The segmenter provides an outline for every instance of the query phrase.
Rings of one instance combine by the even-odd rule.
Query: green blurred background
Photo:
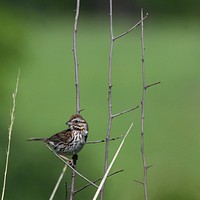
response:
[[[0,156],[0,187],[2,188],[8,133],[9,120],[12,103],[12,93],[15,87],[17,73],[20,67],[21,73],[17,101],[8,175],[5,199],[39,199],[48,199],[62,170],[63,163],[59,160],[41,143],[27,143],[26,139],[32,137],[47,137],[65,128],[65,122],[75,111],[74,69],[72,49],[72,43],[75,1],[56,1],[51,0],[35,1],[8,1],[2,0],[0,8],[0,57],[1,61],[0,70]],[[200,109],[199,105],[200,93],[199,75],[200,71],[200,31],[199,14],[200,4],[198,0],[186,1],[152,1],[113,1],[114,32],[116,36],[125,31],[140,19],[140,8],[144,7],[149,16],[145,23],[145,48],[146,80],[148,84],[161,81],[160,85],[155,86],[147,91],[145,121],[145,147],[147,162],[153,166],[148,172],[148,181],[149,199],[160,200],[195,200],[200,199],[200,147],[199,122]],[[108,117],[107,106],[107,86],[109,46],[109,2],[104,0],[92,1],[86,0],[81,3],[81,9],[78,30],[78,56],[80,67],[80,78],[81,108],[84,108],[83,115],[89,123],[90,127],[89,140],[104,139],[106,134]],[[143,199],[143,190],[142,186],[134,182],[134,179],[142,180],[143,172],[140,151],[140,109],[113,120],[112,138],[125,133],[132,121],[134,121],[134,128],[131,132],[112,170],[125,169],[123,173],[114,176],[107,181],[105,193],[105,199]],[[141,96],[141,62],[140,27],[135,31],[115,42],[113,60],[113,112],[116,113],[140,104]],[[104,143],[94,145],[86,145],[79,155],[78,171],[93,180],[102,176],[104,159]],[[71,172],[69,170],[60,186],[55,199],[65,199],[65,181],[70,182]],[[91,187],[75,195],[75,199],[91,199],[96,189]],[[120,141],[110,143],[110,160],[119,145]],[[77,176],[75,187],[79,188],[86,183]]]

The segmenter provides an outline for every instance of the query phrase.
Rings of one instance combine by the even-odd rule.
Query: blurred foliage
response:
[[[25,28],[23,24],[22,16],[15,10],[10,10],[1,8],[0,13],[0,24],[2,28],[0,30],[0,56],[2,67],[5,62],[7,63],[8,62],[12,63],[12,60],[15,60],[21,58],[25,42],[24,43],[25,37]]]
[[[69,15],[64,16],[33,13],[21,13],[11,10],[1,12],[5,29],[0,34],[0,41],[4,47],[1,51],[2,63],[0,68],[1,74],[0,123],[0,152],[1,156],[0,169],[0,176],[2,181],[4,168],[7,142],[7,128],[9,124],[9,114],[11,107],[11,93],[14,91],[18,67],[22,67],[16,108],[16,118],[13,133],[7,185],[5,199],[48,199],[62,170],[63,164],[42,143],[27,143],[26,139],[32,137],[47,137],[65,128],[65,122],[75,110],[74,69],[72,50],[73,18]],[[145,22],[145,58],[147,83],[161,81],[161,84],[148,90],[146,100],[145,148],[148,163],[153,165],[148,174],[148,186],[150,199],[160,200],[171,199],[200,199],[199,189],[200,141],[198,120],[200,111],[199,103],[200,99],[199,70],[200,61],[199,56],[200,48],[199,41],[200,29],[198,18],[189,17],[172,19],[154,18],[150,16]],[[107,127],[107,78],[109,47],[109,28],[107,15],[89,16],[80,16],[78,32],[78,52],[80,76],[81,108],[84,108],[83,115],[88,121],[90,126],[89,140],[101,139],[105,138]],[[134,128],[130,134],[112,170],[124,169],[126,171],[109,179],[106,185],[106,199],[143,199],[143,191],[141,186],[132,180],[142,180],[142,165],[140,153],[140,109],[114,120],[112,130],[112,137],[118,136],[125,133],[130,124],[134,119]],[[113,66],[113,111],[116,113],[139,104],[141,99],[141,55],[140,32],[139,29],[117,42],[114,47]],[[78,170],[92,180],[101,177],[103,172],[104,152],[104,144],[88,145],[80,152],[78,163]],[[132,18],[114,18],[114,30],[116,35],[128,29],[134,23]],[[64,199],[65,189],[65,181],[70,182],[71,173],[68,171],[59,189],[55,199]],[[91,199],[96,189],[91,187],[76,195],[76,199]],[[110,144],[110,159],[119,145],[119,140]],[[76,188],[81,187],[86,182],[77,177],[76,182]]]
[[[136,0],[137,1],[131,0],[122,1],[120,0],[113,1],[115,11],[123,12],[127,14],[132,14],[137,10],[142,7],[149,12],[161,14],[167,14],[172,13],[177,15],[181,14],[184,15],[188,13],[193,14],[199,14],[199,10],[200,2],[197,0],[182,0],[181,2],[178,0],[172,0],[168,1],[164,0]],[[66,10],[70,11],[76,8],[75,1],[73,0],[67,0],[69,1],[61,0],[57,1],[51,0],[20,0],[16,1],[10,0],[2,0],[0,4],[5,5],[12,6],[16,8],[20,8],[26,10],[33,10],[41,12],[50,12],[48,11],[55,12],[66,12]],[[109,4],[107,0],[97,0],[93,1],[89,0],[84,0],[81,4],[81,8],[83,12],[86,11],[91,13],[102,12],[106,12],[108,4]]]

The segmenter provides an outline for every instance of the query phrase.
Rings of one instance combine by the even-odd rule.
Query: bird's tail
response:
[[[31,138],[27,139],[27,141],[45,141],[47,139],[45,138]]]

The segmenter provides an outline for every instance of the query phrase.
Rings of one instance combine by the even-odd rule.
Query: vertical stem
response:
[[[109,141],[111,132],[112,120],[113,119],[112,116],[112,63],[113,49],[114,41],[113,28],[112,11],[112,0],[110,0],[110,14],[109,12],[110,20],[110,46],[109,63],[108,80],[108,111],[109,115],[108,122],[108,126],[106,139],[105,154],[104,172],[104,175],[106,172],[108,167],[108,163],[109,147]],[[104,192],[104,187],[103,185],[101,192],[101,200],[103,200]]]
[[[74,194],[74,190],[75,176],[76,174],[74,170],[72,172],[71,184],[70,199],[71,200],[73,200]],[[73,167],[76,171],[76,161],[78,160],[78,156],[76,153],[75,156],[74,154],[72,158],[73,162]]]
[[[145,73],[144,56],[145,47],[144,46],[144,30],[143,13],[143,9],[141,9],[141,36],[142,54],[142,78],[143,90],[142,94],[141,109],[141,152],[143,163],[143,182],[144,192],[145,200],[148,200],[147,185],[147,167],[145,155],[144,146],[144,128],[145,110],[145,100],[146,88]]]
[[[77,0],[76,14],[75,19],[74,27],[73,42],[73,52],[74,56],[75,72],[75,80],[76,96],[76,113],[79,114],[80,112],[80,97],[79,82],[78,67],[79,67],[77,55],[77,31],[78,21],[80,5],[80,0]]]
[[[6,161],[4,175],[3,185],[2,192],[1,200],[5,199],[4,198],[6,186],[7,175],[9,160],[10,150],[11,144],[11,140],[12,132],[15,116],[15,114],[16,98],[18,90],[19,78],[20,74],[20,70],[19,70],[17,78],[16,87],[14,93],[12,95],[13,101],[13,105],[12,110],[10,116],[10,126],[8,130],[8,143],[6,155]]]
[[[79,14],[80,6],[80,0],[77,0],[76,11],[76,13],[74,25],[73,44],[74,63],[75,65],[75,79],[76,97],[76,114],[80,114],[80,97],[79,82],[78,67],[79,67],[77,55],[77,30]],[[71,183],[70,200],[73,200],[74,192],[75,175],[76,175],[75,171],[73,169],[72,174]],[[76,162],[78,158],[77,154],[76,156],[75,154],[72,159],[73,159],[73,166],[75,170],[76,168]]]

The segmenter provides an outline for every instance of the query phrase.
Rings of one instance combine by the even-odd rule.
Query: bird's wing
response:
[[[64,130],[55,134],[49,138],[47,139],[50,141],[54,141],[52,142],[57,143],[62,142],[67,144],[68,143],[72,141],[72,138],[73,140],[72,134],[70,129],[66,129],[68,130]]]

